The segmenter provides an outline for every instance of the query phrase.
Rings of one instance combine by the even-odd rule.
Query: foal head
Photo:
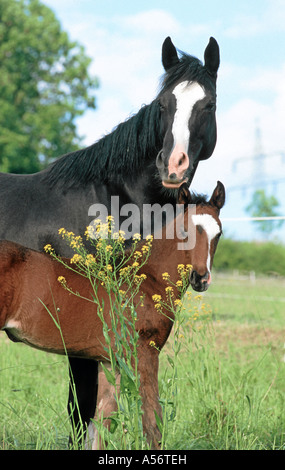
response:
[[[214,256],[219,239],[222,233],[222,228],[219,213],[225,202],[225,190],[223,184],[218,181],[217,185],[209,201],[202,197],[191,195],[186,184],[184,184],[179,188],[178,201],[180,204],[184,204],[185,209],[184,220],[184,229],[187,231],[186,227],[191,227],[191,236],[195,236],[191,244],[192,248],[187,250],[186,240],[184,241],[185,245],[184,255],[185,259],[185,264],[191,264],[192,268],[189,281],[193,289],[200,292],[207,290],[211,282],[211,270]],[[188,204],[195,205],[189,207]]]

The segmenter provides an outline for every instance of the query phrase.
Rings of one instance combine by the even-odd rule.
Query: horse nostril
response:
[[[178,163],[179,166],[181,166],[185,160],[186,157],[184,153],[182,153]]]
[[[175,179],[177,178],[175,173],[173,173],[169,175],[169,179],[173,180],[177,180]]]

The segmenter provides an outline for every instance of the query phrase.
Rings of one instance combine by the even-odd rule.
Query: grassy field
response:
[[[213,285],[193,310],[191,302],[187,302],[187,317],[180,330],[181,348],[176,359],[177,375],[175,396],[170,400],[166,395],[169,378],[169,358],[172,354],[172,336],[161,354],[160,386],[162,400],[171,402],[168,406],[171,412],[172,402],[177,402],[176,416],[168,424],[166,443],[168,449],[215,449],[254,450],[285,449],[285,345],[285,280],[260,278],[253,282],[225,277],[215,276]],[[68,386],[67,362],[65,358],[36,351],[24,345],[11,343],[4,333],[0,333],[0,449],[66,449],[70,430],[66,409]]]

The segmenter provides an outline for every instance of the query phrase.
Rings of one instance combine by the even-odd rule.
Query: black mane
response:
[[[67,187],[77,186],[97,180],[104,182],[118,180],[124,176],[136,173],[146,165],[154,152],[158,153],[161,148],[163,139],[161,135],[159,97],[176,82],[180,80],[198,80],[202,85],[209,81],[209,77],[205,68],[199,59],[181,52],[180,63],[163,75],[160,93],[151,104],[143,106],[138,113],[119,125],[110,133],[88,147],[65,155],[52,163],[45,173],[45,179],[51,186],[58,184]]]
[[[100,139],[99,141],[86,148],[64,155],[53,163],[47,171],[46,179],[51,186],[58,183],[69,187],[90,182],[98,179],[102,182],[137,171],[145,164],[150,149],[157,148],[157,154],[161,146],[160,131],[159,127],[160,123],[159,117],[160,113],[158,101],[154,100],[150,105],[143,106],[138,113],[119,125],[109,134]]]

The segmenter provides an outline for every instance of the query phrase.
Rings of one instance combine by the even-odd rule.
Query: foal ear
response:
[[[217,76],[217,72],[220,64],[220,58],[219,47],[217,41],[212,37],[211,37],[207,46],[204,53],[205,66],[209,74],[215,77]]]
[[[167,71],[172,67],[178,63],[179,63],[179,60],[176,49],[172,42],[170,37],[167,37],[164,42],[162,46],[162,63],[165,70],[166,71]]]
[[[218,180],[215,190],[214,190],[210,200],[209,203],[210,204],[215,207],[219,210],[224,206],[225,200],[225,189],[223,184],[219,181]]]
[[[186,205],[191,204],[191,195],[188,187],[186,183],[184,183],[179,187],[178,192],[178,196],[177,200],[178,204],[182,204]]]
[[[217,185],[213,193],[209,202],[210,204],[218,209],[218,211],[224,206],[225,200],[225,189],[223,184],[219,181],[218,180]]]

